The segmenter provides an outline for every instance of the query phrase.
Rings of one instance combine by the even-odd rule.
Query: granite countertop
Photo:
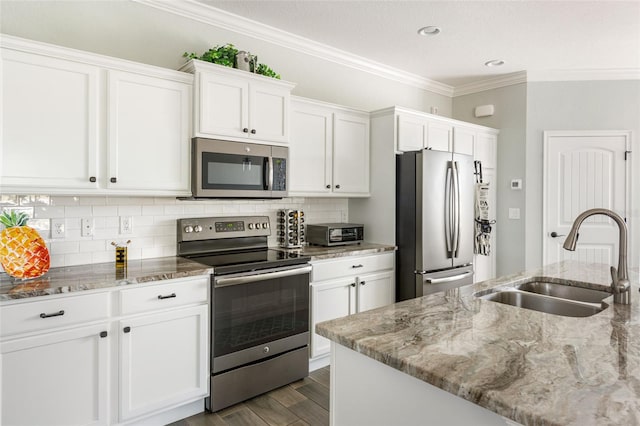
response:
[[[477,298],[472,294],[495,287],[513,285],[537,276],[588,283],[588,287],[600,289],[610,286],[609,265],[587,264],[568,261],[534,270],[398,303],[347,317],[317,324],[316,332],[340,344],[522,424],[549,425],[621,425],[640,424],[640,317],[639,274],[631,271],[631,305],[614,305],[612,295],[603,301],[610,306],[596,315],[580,318],[558,316],[515,307]]]
[[[311,261],[330,259],[343,257],[364,255],[373,254],[391,251],[395,251],[396,247],[392,245],[388,245],[363,242],[359,244],[355,244],[329,247],[310,245],[303,246],[302,248],[296,249],[289,249],[278,247],[273,247],[274,249],[292,253],[296,253],[302,255],[311,256]]]
[[[25,281],[13,278],[4,273],[0,273],[0,303],[11,300],[83,291],[138,284],[192,276],[207,275],[212,273],[211,267],[180,257],[166,257],[159,258],[136,260],[129,260],[126,270],[117,270],[114,263],[105,263],[53,268],[41,277]]]

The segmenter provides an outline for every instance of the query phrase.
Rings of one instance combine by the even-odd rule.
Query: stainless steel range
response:
[[[211,291],[211,375],[210,396],[206,402],[206,409],[215,411],[308,376],[309,308],[309,257],[268,249],[267,240],[271,229],[268,216],[254,216],[250,217],[219,217],[178,219],[177,250],[179,255],[213,267]]]

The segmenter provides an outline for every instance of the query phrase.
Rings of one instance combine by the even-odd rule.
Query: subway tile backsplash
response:
[[[269,238],[269,245],[278,245],[275,230],[276,216],[278,209],[302,209],[305,213],[307,223],[340,222],[348,220],[348,199],[320,198],[287,198],[280,200],[208,200],[188,201],[167,197],[86,197],[31,195],[0,195],[0,210],[21,210],[30,216],[29,225],[36,228],[45,240],[50,251],[52,267],[59,267],[93,263],[113,262],[115,254],[111,241],[122,242],[131,240],[128,251],[129,260],[176,255],[176,219],[186,217],[264,215],[269,217],[274,230]],[[89,237],[83,237],[81,231],[81,218],[92,218],[94,223],[94,235]],[[120,235],[120,216],[133,217],[133,229],[131,234]],[[64,238],[52,238],[51,220],[64,222]]]

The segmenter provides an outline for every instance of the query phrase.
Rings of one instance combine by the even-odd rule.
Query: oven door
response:
[[[286,178],[287,148],[264,145],[199,138],[194,138],[192,144],[192,190],[194,197],[266,198],[281,197],[286,196]],[[272,149],[276,149],[278,155],[274,157]]]
[[[307,345],[309,338],[309,277],[312,266],[304,265],[222,276],[214,276],[212,299],[212,343],[212,370],[214,374]]]

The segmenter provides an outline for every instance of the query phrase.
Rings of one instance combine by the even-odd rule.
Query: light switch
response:
[[[509,214],[508,212],[509,219],[514,219],[519,220],[520,218],[520,209],[518,208],[509,208]]]

